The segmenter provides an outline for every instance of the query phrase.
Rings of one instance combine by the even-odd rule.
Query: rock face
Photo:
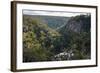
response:
[[[76,32],[80,32],[82,27],[82,22],[81,21],[79,22],[74,21],[66,23],[69,25],[65,27],[67,28],[66,29]]]
[[[72,50],[67,52],[62,52],[54,56],[53,60],[59,61],[62,60],[71,60],[73,58],[74,54]]]
[[[90,31],[91,23],[91,19],[90,15],[80,15],[82,16],[71,17],[64,27],[62,29],[66,31],[72,31],[78,33],[82,32],[86,32]]]

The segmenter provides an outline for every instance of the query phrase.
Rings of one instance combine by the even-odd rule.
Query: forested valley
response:
[[[66,17],[52,16],[48,16],[30,15],[23,15],[23,62],[31,62],[48,61],[56,61],[73,60],[77,60],[90,59],[91,57],[91,15],[81,15],[70,17]]]

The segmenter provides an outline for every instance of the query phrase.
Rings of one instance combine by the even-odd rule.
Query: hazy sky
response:
[[[89,13],[85,13],[79,12],[81,13],[77,12],[69,12],[65,11],[67,12],[63,11],[49,11],[37,10],[23,10],[23,14],[28,15],[46,15],[51,16],[49,15],[54,16],[64,16],[69,17],[79,15],[87,15]]]

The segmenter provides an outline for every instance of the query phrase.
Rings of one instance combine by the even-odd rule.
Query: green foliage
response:
[[[83,15],[84,16],[80,16],[72,17],[70,21],[74,21],[73,20],[77,22],[83,21],[82,25],[84,24],[83,28],[81,29],[83,30],[78,33],[79,32],[75,32],[71,30],[67,30],[62,28],[59,30],[58,31],[53,29],[54,28],[51,28],[46,24],[42,21],[42,19],[37,18],[33,18],[29,16],[23,16],[23,62],[30,62],[45,61],[49,61],[53,60],[55,55],[60,53],[61,52],[65,52],[70,53],[68,52],[73,51],[74,55],[74,56],[69,59],[76,59],[74,60],[79,59],[86,59],[90,58],[91,51],[90,47],[91,49],[90,41],[91,43],[90,38],[90,16],[87,16],[87,17]],[[64,60],[67,58],[63,57],[60,59]]]
[[[52,52],[49,51],[53,48],[54,48],[54,46],[52,42],[54,42],[51,40],[56,39],[53,37],[60,36],[60,34],[54,30],[53,30],[50,28],[46,26],[48,25],[40,23],[38,19],[33,19],[28,17],[24,17],[24,21],[23,25],[24,23],[23,30],[23,48],[24,48],[23,52],[24,54],[23,59],[24,57],[23,61],[26,62],[27,62],[31,61],[29,62],[36,61],[43,61],[41,60],[45,61],[44,60],[46,61],[50,59],[50,56],[52,56]]]

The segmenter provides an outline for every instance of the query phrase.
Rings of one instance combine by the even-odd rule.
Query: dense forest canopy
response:
[[[54,61],[71,60],[89,59],[91,58],[91,37],[90,39],[91,31],[90,32],[91,25],[91,16],[89,15],[82,15],[71,17],[64,17],[46,16],[24,15],[23,16],[23,62],[30,62],[47,61]]]

